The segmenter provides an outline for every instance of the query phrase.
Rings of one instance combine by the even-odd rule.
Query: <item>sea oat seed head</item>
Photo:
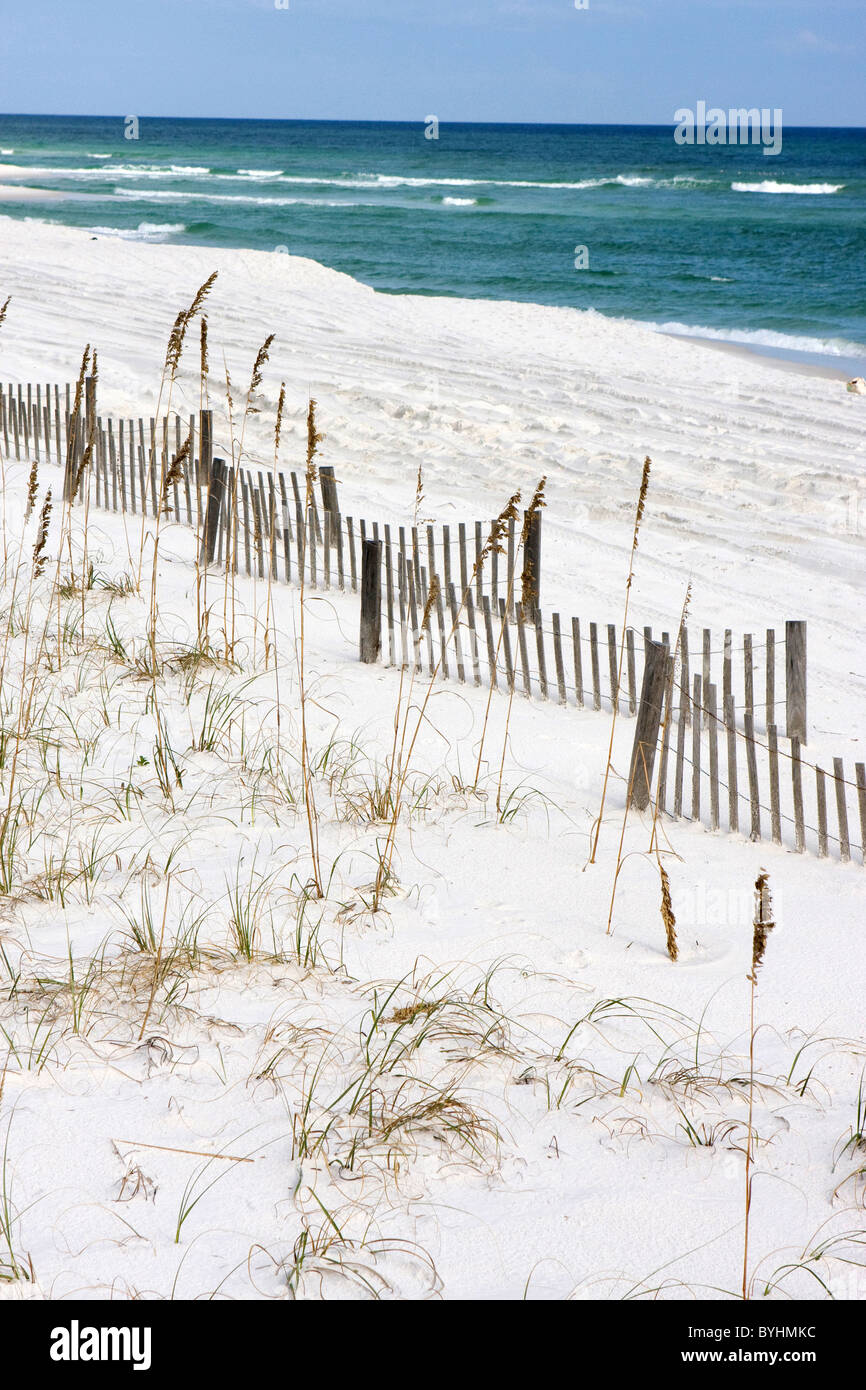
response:
[[[25,525],[29,519],[33,509],[37,493],[38,483],[38,464],[34,461],[32,465],[29,477],[27,498],[25,514]]]
[[[772,897],[769,885],[769,874],[762,868],[755,882],[755,908],[753,930],[752,971],[748,978],[753,985],[757,984],[757,973],[763,961],[769,935],[775,925],[772,916]]]
[[[673,911],[668,874],[661,864],[659,868],[661,880],[661,915],[665,927],[667,951],[670,959],[675,963],[678,958],[678,947],[676,935],[676,919]]]
[[[441,591],[438,576],[433,574],[427,599],[424,609],[421,622],[421,632],[428,631],[430,627],[432,612],[438,600]]]
[[[34,570],[34,576],[38,578],[43,572],[47,559],[45,550],[52,506],[52,494],[49,488],[40,515],[39,524],[33,552]]]

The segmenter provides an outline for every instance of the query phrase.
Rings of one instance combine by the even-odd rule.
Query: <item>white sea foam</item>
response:
[[[645,326],[666,334],[763,347],[830,356],[866,357],[866,347],[843,339],[813,337],[783,333],[772,330],[717,329],[674,322],[659,323],[651,322]]]
[[[641,188],[670,188],[695,187],[714,182],[685,176],[658,178],[635,174],[604,175],[572,181],[551,181],[458,177],[439,177],[363,172],[328,176],[309,174],[288,174],[276,169],[238,169],[236,173],[213,173],[208,166],[141,164],[118,162],[77,167],[18,166],[15,177],[73,180],[96,180],[109,176],[121,180],[211,179],[226,182],[268,181],[293,185],[353,190],[388,190],[438,188],[508,188],[547,191],[585,191],[608,187]],[[800,186],[802,190],[825,191],[823,186]],[[112,157],[93,154],[89,158],[103,160]],[[761,191],[764,185],[741,185]]]
[[[86,152],[88,158],[100,160],[109,159],[113,156],[109,153],[98,153]]]
[[[116,196],[134,200],[151,202],[156,201],[168,202],[195,201],[211,204],[242,204],[266,206],[289,206],[294,205],[319,206],[339,208],[359,205],[351,200],[332,200],[296,197],[271,197],[237,194],[217,194],[193,191],[171,190],[148,191],[117,187],[114,191]]]
[[[94,226],[88,229],[92,234],[116,237],[128,241],[142,241],[152,243],[160,243],[186,231],[186,227],[184,223],[162,224],[143,221],[135,228],[116,228],[108,226]]]
[[[813,184],[793,184],[767,180],[757,183],[735,182],[731,184],[732,190],[737,192],[775,194],[824,195],[833,194],[845,188],[844,184],[817,183]]]
[[[442,200],[444,206],[474,206],[478,205],[479,200],[475,198],[465,198],[450,196],[446,196]]]
[[[354,189],[365,188],[393,189],[403,187],[411,188],[442,187],[454,188],[473,187],[529,188],[543,190],[584,190],[616,185],[628,187],[657,186],[670,186],[683,180],[679,178],[670,180],[657,180],[648,176],[619,174],[566,182],[522,180],[506,180],[487,178],[432,178],[417,176],[376,173],[358,173],[331,177],[294,174],[280,176],[280,182],[341,187]],[[703,181],[687,180],[695,183]]]
[[[154,179],[203,177],[210,174],[210,169],[203,166],[190,166],[178,165],[166,166],[117,163],[83,167],[16,166],[13,176],[30,179],[39,178],[43,179],[100,180],[106,177],[132,179]],[[4,177],[12,176],[9,172],[5,172]]]

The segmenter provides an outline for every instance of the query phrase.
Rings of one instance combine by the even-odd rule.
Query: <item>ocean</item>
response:
[[[0,181],[64,192],[62,201],[0,203],[0,212],[87,228],[96,236],[286,251],[318,260],[384,292],[517,300],[580,308],[776,354],[862,369],[866,363],[866,130],[785,129],[781,153],[768,158],[760,145],[679,145],[672,127],[441,124],[434,140],[430,123],[328,122],[140,118],[137,139],[127,139],[125,119],[0,115]]]

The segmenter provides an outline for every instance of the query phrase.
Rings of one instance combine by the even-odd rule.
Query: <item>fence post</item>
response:
[[[360,627],[360,659],[362,663],[371,664],[376,662],[379,656],[381,641],[381,565],[382,541],[365,538],[362,545],[361,604]]]
[[[806,696],[806,621],[786,621],[786,732],[789,739],[797,738],[804,745],[807,741]]]
[[[526,528],[522,581],[523,617],[525,622],[534,624],[539,614],[541,571],[541,526],[542,516],[539,509],[531,514],[524,512],[524,521]]]
[[[205,530],[201,544],[201,563],[208,566],[213,562],[215,553],[226,478],[224,461],[220,459],[212,459],[209,475]]]
[[[650,803],[653,769],[665,691],[669,673],[670,657],[668,646],[650,640],[647,644],[646,655],[629,778],[630,794],[629,805],[644,811]]]
[[[335,543],[335,536],[334,523],[339,515],[339,507],[337,487],[333,466],[320,465],[318,470],[320,483],[323,511],[331,514],[332,520],[331,534],[333,543]]]

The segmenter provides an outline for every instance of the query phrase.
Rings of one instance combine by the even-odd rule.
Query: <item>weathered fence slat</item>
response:
[[[801,743],[807,743],[806,676],[806,623],[802,621],[786,621],[786,700],[787,734],[789,739],[797,738]]]
[[[760,801],[756,749],[754,734],[754,720],[747,712],[744,716],[744,723],[746,742],[747,766],[751,814],[750,838],[754,841],[760,841],[761,834]]]
[[[820,767],[816,766],[816,787],[818,830],[818,857],[824,857],[828,856],[828,841],[826,795],[826,784],[825,773]]]
[[[601,710],[601,699],[598,642],[597,623],[590,622],[590,648],[592,679],[593,706],[596,711]]]
[[[392,666],[396,665],[396,653],[394,623],[394,605],[392,555],[390,527],[387,523],[384,527],[384,559],[386,583],[386,604],[389,650],[389,664]]]
[[[545,700],[548,698],[548,687],[546,666],[544,634],[540,610],[536,610],[535,625],[540,697]]]
[[[499,598],[500,631],[500,641],[502,645],[505,662],[508,691],[513,693],[515,684],[515,676],[513,664],[510,637],[510,631],[507,616],[507,604],[505,598]]]
[[[527,698],[531,698],[532,690],[527,644],[526,629],[521,605],[517,605],[516,615],[517,620],[518,647],[520,658],[524,694]]]
[[[866,867],[866,764],[858,762],[855,766],[855,776],[857,791],[861,842],[861,861]]]
[[[489,595],[482,595],[482,607],[484,618],[491,687],[495,689],[497,685],[496,658],[494,645],[490,600]]]
[[[693,708],[692,743],[692,821],[700,821],[701,790],[700,785],[701,750],[701,691],[702,677],[695,672],[693,679],[693,691],[692,702]]]
[[[454,646],[458,679],[460,683],[465,683],[465,669],[460,631],[459,614],[460,610],[457,601],[454,583],[450,582],[448,588],[449,607],[451,614]]]
[[[567,696],[561,633],[561,619],[559,613],[553,613],[552,618],[555,666],[557,678],[558,696],[560,706],[567,706]]]
[[[447,647],[447,642],[441,584],[436,588],[435,605],[440,644],[439,670],[442,680],[449,678],[449,669]]]
[[[712,682],[704,691],[704,703],[708,708],[710,720],[708,733],[709,739],[710,812],[711,828],[714,832],[719,829],[719,784],[717,698],[716,687]]]
[[[639,810],[645,810],[651,802],[652,778],[668,673],[669,651],[663,644],[651,643],[648,647],[643,677],[629,776],[629,804]]]
[[[476,623],[476,612],[472,592],[472,587],[468,583],[464,588],[465,603],[470,639],[470,646],[474,683],[476,687],[481,686],[481,681]]]
[[[791,742],[792,790],[794,805],[795,833],[795,846],[798,853],[803,853],[805,849],[805,823],[802,784],[802,778],[800,744],[799,740],[795,738]]]
[[[766,629],[765,668],[765,688],[766,728],[777,725],[775,706],[775,631],[771,629]]]
[[[617,640],[617,633],[615,625],[607,624],[608,658],[611,707],[613,712],[619,714],[619,688]]]
[[[744,696],[746,713],[754,720],[754,683],[753,660],[753,646],[751,634],[745,634],[743,640],[744,666]]]
[[[381,643],[381,581],[382,541],[364,539],[362,547],[361,602],[360,625],[360,661],[366,664],[373,664],[378,660]]]
[[[769,757],[770,783],[771,831],[773,842],[777,844],[782,844],[781,821],[780,786],[777,728],[774,724],[769,724],[767,731]]]
[[[420,672],[422,668],[420,658],[420,639],[418,613],[414,571],[411,559],[408,555],[405,559],[405,571],[407,579],[409,602],[409,611],[412,635],[412,660],[415,669]]]
[[[737,736],[733,695],[729,695],[724,708],[727,745],[728,812],[729,828],[730,833],[739,833],[738,759]]]
[[[672,657],[668,662],[667,677],[665,687],[659,774],[657,784],[656,807],[659,816],[665,813],[667,798],[667,776],[674,696],[674,663]]]
[[[578,617],[572,617],[572,631],[573,661],[577,704],[579,708],[584,708],[584,701],[580,623]]]
[[[845,788],[843,759],[834,757],[834,774],[838,824],[839,828],[840,856],[841,862],[850,862],[850,841]]]
[[[686,712],[689,702],[688,687],[682,682],[679,688],[679,717],[677,731],[677,741],[675,770],[674,817],[678,819],[682,816],[683,796],[683,779],[685,755],[685,746]]]

